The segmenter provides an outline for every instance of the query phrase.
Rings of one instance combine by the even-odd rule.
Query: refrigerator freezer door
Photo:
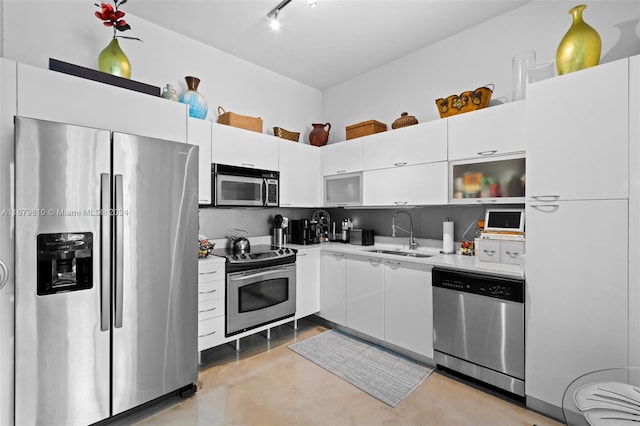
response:
[[[190,145],[115,133],[113,137],[113,181],[116,215],[114,235],[121,236],[122,240],[113,242],[116,249],[113,275],[115,279],[113,345],[113,411],[114,415],[195,382],[197,378],[197,283],[198,147]]]
[[[15,391],[15,424],[90,424],[109,416],[110,330],[101,331],[101,291],[108,282],[101,282],[104,274],[108,281],[109,261],[109,236],[109,221],[103,222],[99,213],[103,192],[110,189],[101,185],[102,175],[110,174],[110,132],[18,117],[16,121],[15,177],[15,269],[16,294],[15,347],[16,372]],[[84,245],[76,245],[80,234],[91,238],[91,251]],[[84,277],[76,291],[68,291],[75,275]],[[105,249],[107,258],[101,257],[101,248]]]

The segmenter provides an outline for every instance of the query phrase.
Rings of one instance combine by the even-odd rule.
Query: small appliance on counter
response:
[[[286,244],[286,235],[285,230],[288,225],[288,218],[284,218],[282,215],[278,214],[274,218],[273,241],[273,245],[280,247]]]
[[[374,231],[371,229],[354,229],[356,228],[348,230],[347,235],[348,240],[349,244],[366,246],[374,245]]]
[[[289,221],[290,223],[289,241],[293,244],[306,245],[313,244],[317,243],[315,236],[315,224],[313,224],[307,219],[303,219],[295,220],[293,219]]]

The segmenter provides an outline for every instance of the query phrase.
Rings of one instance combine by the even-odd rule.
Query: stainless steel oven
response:
[[[231,335],[295,315],[296,287],[296,267],[294,263],[286,265],[275,266],[232,273],[227,274],[227,315],[226,334]]]
[[[434,268],[432,275],[433,292],[434,356],[437,365],[447,368],[520,396],[524,396],[525,338],[524,280],[507,278],[460,271],[446,270]]]
[[[294,249],[268,245],[251,246],[250,252],[234,253],[232,249],[215,249],[212,254],[226,258],[225,270],[226,274],[226,336],[230,336],[295,315],[296,307],[296,253]]]

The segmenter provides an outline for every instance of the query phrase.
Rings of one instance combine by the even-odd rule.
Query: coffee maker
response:
[[[302,219],[298,220],[290,220],[289,223],[290,235],[289,239],[290,243],[294,244],[305,245],[313,244],[317,243],[316,228],[316,224],[311,222],[307,219]]]

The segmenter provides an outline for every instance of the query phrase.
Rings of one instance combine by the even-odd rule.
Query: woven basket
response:
[[[219,123],[257,132],[262,134],[263,120],[259,117],[254,117],[246,116],[231,112],[226,112],[220,105],[218,108],[218,123]]]
[[[443,118],[459,114],[484,108],[488,106],[493,92],[494,84],[489,84],[483,87],[480,87],[473,91],[466,91],[458,95],[452,95],[445,98],[440,98],[435,101],[440,117]]]
[[[286,130],[280,127],[273,127],[274,136],[276,136],[284,139],[289,140],[296,142],[300,141],[299,140],[300,133]]]
[[[383,132],[387,130],[387,125],[383,123],[379,122],[375,120],[370,120],[363,122],[354,124],[346,127],[346,139],[348,140],[365,136],[371,135],[379,132]]]

